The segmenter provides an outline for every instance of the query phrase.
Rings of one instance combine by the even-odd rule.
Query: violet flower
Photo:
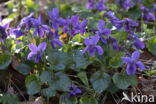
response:
[[[59,37],[57,37],[58,32],[57,34],[58,31],[53,32],[50,30],[47,36],[50,41],[52,48],[56,48],[56,45],[61,46],[63,46],[62,42],[59,40]]]
[[[155,20],[155,16],[154,15],[150,10],[150,9],[142,5],[141,4],[142,15],[143,17],[146,22],[150,20],[154,20],[153,21]]]
[[[121,21],[116,17],[112,11],[108,11],[108,13],[107,11],[104,15],[108,18],[109,22],[110,20],[112,24],[119,30],[123,27],[123,21]]]
[[[1,43],[4,43],[4,41],[7,37],[8,36],[8,32],[7,31],[9,27],[9,23],[2,25],[0,25],[0,37],[1,41],[0,39]],[[2,19],[0,15],[0,23]]]
[[[18,38],[24,35],[24,31],[23,31],[18,28],[14,28],[10,30],[10,34],[13,35],[17,38]]]
[[[81,94],[82,92],[82,90],[77,87],[79,86],[75,86],[72,84],[68,87],[70,88],[69,95],[72,96],[76,96],[77,94]]]
[[[135,51],[134,53],[133,51],[132,57],[122,57],[122,60],[127,64],[127,68],[126,71],[128,75],[134,75],[136,72],[136,68],[137,66],[140,71],[141,71],[145,69],[145,68],[144,64],[140,61],[138,61],[139,55],[139,51]]]
[[[84,35],[85,32],[86,34],[86,29],[88,22],[88,20],[86,19],[82,21],[79,28],[80,28],[80,34],[83,35]]]
[[[37,32],[39,36],[42,37],[44,36],[44,32],[49,30],[49,27],[46,25],[44,25],[42,24],[41,15],[36,19],[35,18],[31,18],[31,23],[32,21],[33,26],[35,26],[35,28],[34,33],[33,33],[36,38],[37,34]]]
[[[133,36],[134,37],[132,38],[136,40],[134,44],[137,49],[144,49],[145,47],[144,43],[137,37],[136,36],[133,32],[132,34]]]
[[[58,30],[59,26],[60,25],[64,25],[65,21],[64,19],[60,17],[59,19],[59,10],[57,8],[53,8],[53,9],[52,13],[50,10],[48,13],[48,14],[51,20],[52,24],[52,28],[56,30]]]
[[[30,30],[32,26],[32,24],[31,19],[34,15],[33,11],[32,14],[31,12],[29,16],[28,14],[28,16],[23,18],[17,28],[21,28],[23,25],[26,29],[27,28]]]
[[[93,36],[89,37],[91,38],[86,38],[84,42],[87,47],[83,50],[82,55],[84,55],[88,49],[89,52],[91,57],[93,57],[94,56],[96,51],[97,51],[99,55],[102,55],[103,53],[103,49],[98,45],[97,44],[99,40],[100,37],[97,35]]]
[[[35,61],[37,65],[39,62],[40,57],[43,62],[43,58],[42,55],[43,57],[43,52],[46,48],[47,46],[46,42],[42,42],[42,44],[41,42],[37,48],[37,46],[33,44],[29,44],[29,48],[31,51],[28,55],[27,59],[30,60],[34,55],[35,57]]]
[[[130,32],[131,31],[131,27],[137,27],[139,24],[136,22],[128,18],[127,17],[124,21],[123,19],[123,25],[126,32]]]
[[[86,6],[87,9],[94,9],[95,5],[95,0],[88,0],[88,2]]]
[[[75,34],[79,33],[80,29],[79,16],[77,15],[75,15],[70,18],[72,19],[67,18],[69,19],[66,19],[66,22],[63,29],[64,33],[69,33],[71,36],[72,38]]]
[[[156,11],[156,4],[153,4],[154,8],[155,13]]]
[[[98,24],[98,31],[95,33],[98,34],[100,36],[100,40],[104,43],[106,44],[107,43],[107,39],[108,39],[111,33],[111,30],[109,29],[105,29],[105,22],[102,20],[100,20]]]
[[[104,8],[106,8],[104,4],[104,0],[100,0],[100,2],[96,5],[98,6],[96,6],[99,11],[102,11],[106,9]]]
[[[119,3],[124,9],[125,10],[127,11],[131,6],[132,8],[132,5],[131,0],[119,0]]]

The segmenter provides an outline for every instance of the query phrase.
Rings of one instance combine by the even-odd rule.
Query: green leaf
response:
[[[77,75],[86,86],[89,86],[88,80],[86,72],[79,72],[78,75]]]
[[[0,98],[0,103],[5,104],[20,104],[19,100],[17,96],[10,94],[6,94],[8,95],[5,95],[1,97]]]
[[[31,0],[26,0],[26,6],[31,7],[35,6],[34,5],[34,2]]]
[[[32,68],[28,65],[23,63],[20,63],[15,69],[19,72],[24,75],[28,75]]]
[[[74,13],[72,10],[71,6],[65,5],[66,4],[61,4],[60,7],[60,13],[61,17],[64,17],[65,18],[73,15]]]
[[[7,54],[7,53],[3,53],[5,54],[0,55],[0,70],[4,70],[9,66],[11,62],[11,58],[10,55]]]
[[[75,64],[75,66],[73,70],[75,70],[83,68],[88,66],[88,62],[86,60],[84,56],[82,56],[82,52],[80,50],[76,50],[74,53],[73,60]]]
[[[11,18],[12,19],[18,16],[18,14],[16,13],[11,13],[10,15],[6,17],[7,19]]]
[[[60,97],[59,104],[77,104],[77,102],[78,102],[76,97],[72,96],[70,98],[68,94],[64,94],[66,95],[63,95]]]
[[[94,15],[92,12],[88,11],[82,11],[78,13],[81,18],[84,19],[88,18],[89,17],[93,17]]]
[[[113,82],[112,80],[109,86],[108,91],[112,94],[114,94],[120,89],[117,87],[116,86]]]
[[[147,45],[148,51],[149,51],[154,55],[156,55],[156,46],[155,48],[156,44],[156,38],[155,38],[153,39],[152,39],[148,41],[146,47]]]
[[[141,9],[135,6],[136,7],[131,8],[126,12],[121,13],[124,15],[126,15],[132,19],[136,19],[135,20],[140,18],[141,16]]]
[[[65,74],[61,72],[57,72],[56,74],[52,76],[52,81],[49,83],[51,87],[55,88],[56,90],[63,91],[69,91],[69,87],[71,83],[71,82],[68,76]]]
[[[27,91],[29,95],[33,95],[39,92],[41,88],[40,82],[36,76],[34,75],[36,74],[33,74],[28,76],[27,75],[25,83],[26,85]]]
[[[130,86],[132,85],[136,86],[138,84],[137,79],[135,75],[130,75],[130,76],[125,73],[124,74],[122,73],[115,73],[113,77],[113,81],[116,86],[121,89],[126,89]]]
[[[51,73],[47,71],[43,71],[40,76],[40,81],[43,83],[47,82],[46,81],[50,82],[51,80]]]
[[[64,70],[67,66],[68,68],[68,65],[72,62],[72,58],[71,55],[63,52],[59,52],[55,51],[54,52],[50,52],[52,53],[48,56],[48,60],[51,66],[51,68],[52,68],[57,71],[59,71]]]
[[[51,97],[56,95],[56,90],[53,86],[49,86],[51,87],[41,90],[43,91],[43,95],[47,97]]]
[[[123,55],[123,53],[119,52],[121,53],[117,53],[117,55],[111,59],[110,58],[109,65],[113,68],[117,68],[121,67],[123,63],[121,58]]]
[[[92,76],[90,80],[93,87],[98,93],[101,93],[106,90],[109,86],[111,80],[110,76],[106,73],[102,72],[98,71],[100,72],[95,72]]]
[[[98,104],[97,100],[96,99],[92,97],[90,98],[86,97],[82,97],[80,100],[80,104]]]

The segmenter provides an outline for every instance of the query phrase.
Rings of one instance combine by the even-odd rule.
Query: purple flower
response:
[[[0,40],[3,44],[4,43],[4,39],[6,39],[8,35],[8,32],[7,31],[9,27],[9,24],[7,23],[8,24],[0,25],[0,39],[2,40]],[[2,19],[0,15],[0,23]]]
[[[134,45],[138,50],[140,49],[144,49],[145,47],[144,43],[136,36],[134,32],[130,31],[129,33],[131,33],[127,36],[129,37],[127,37],[130,41],[132,38],[132,41],[136,41],[134,43]],[[132,37],[130,37],[130,34],[132,35]]]
[[[15,37],[18,38],[24,35],[24,31],[23,31],[18,28],[14,28],[10,30],[10,34],[17,36]]]
[[[82,92],[82,90],[77,87],[79,86],[75,86],[72,84],[68,87],[70,88],[69,95],[72,96],[76,96],[77,94],[81,94]]]
[[[137,61],[139,57],[139,51],[135,51],[132,55],[132,57],[122,57],[122,59],[127,65],[127,69],[126,70],[128,75],[134,75],[136,72],[136,67],[138,67],[140,71],[144,70],[145,68],[144,64],[140,61]]]
[[[123,21],[121,21],[116,17],[112,11],[109,11],[104,14],[109,20],[109,22],[110,20],[112,24],[119,30],[123,27]]]
[[[155,13],[156,11],[156,4],[153,4],[154,8]]]
[[[97,5],[97,9],[100,11],[102,11],[106,8],[104,4],[104,0],[100,0],[100,1]]]
[[[130,32],[131,31],[131,27],[137,27],[139,24],[136,22],[128,18],[127,17],[124,21],[123,19],[123,24],[125,31]]]
[[[88,50],[92,58],[95,54],[96,49],[99,55],[101,55],[103,54],[103,49],[98,45],[97,44],[99,40],[99,36],[97,35],[93,36],[90,36],[92,37],[85,39],[85,41],[84,42],[87,47],[83,50],[82,54],[83,56],[86,52]]]
[[[63,45],[61,41],[60,42],[59,37],[57,37],[58,32],[57,34],[58,31],[53,32],[50,30],[48,34],[48,38],[50,41],[52,47],[55,48],[56,48],[56,45],[61,46]]]
[[[117,50],[119,48],[117,42],[117,40],[116,39],[112,37],[113,38],[111,38],[113,42],[112,41],[113,45],[114,50]]]
[[[97,4],[96,1],[98,0],[88,0],[88,2],[86,6],[87,9],[95,9],[95,7],[100,11],[102,11],[106,8],[104,4],[104,0],[100,0]]]
[[[65,22],[66,21],[62,18],[59,18],[59,10],[57,8],[53,8],[53,9],[52,13],[50,10],[48,13],[49,16],[51,20],[52,24],[52,28],[56,30],[58,30],[59,26],[59,25],[63,25]]]
[[[66,19],[66,22],[63,29],[64,33],[69,33],[71,36],[72,38],[75,34],[79,33],[80,29],[79,16],[77,15],[75,15],[70,18],[72,19],[67,18],[69,19]]]
[[[96,33],[100,36],[100,40],[104,43],[106,44],[107,43],[107,39],[108,39],[111,33],[111,30],[109,29],[105,29],[105,22],[102,20],[100,20],[98,24],[98,31]]]
[[[87,6],[86,4],[87,9],[94,9],[95,5],[95,0],[88,0]]]
[[[144,49],[145,47],[144,43],[138,38],[137,37],[135,38],[136,40],[134,44],[137,49]]]
[[[20,27],[24,26],[24,28],[28,28],[30,30],[32,26],[31,19],[34,15],[33,11],[32,14],[31,12],[29,16],[28,14],[28,16],[23,18],[17,28],[22,28]]]
[[[150,19],[154,21],[155,20],[155,16],[154,15],[150,10],[151,9],[144,7],[146,6],[141,5],[142,15],[145,21],[149,21]]]
[[[37,32],[39,36],[42,37],[44,36],[44,32],[49,30],[49,27],[46,25],[44,25],[42,24],[41,15],[36,19],[35,18],[31,18],[31,23],[32,21],[33,26],[35,26],[35,28],[34,33],[33,33],[36,38],[37,34]]]
[[[138,1],[140,3],[143,1],[141,0],[133,0],[134,4],[135,3]]]
[[[86,29],[88,22],[88,20],[86,19],[82,21],[79,28],[80,28],[80,34],[83,35],[84,35],[85,32],[86,34]]]
[[[43,52],[46,48],[47,46],[46,42],[42,42],[42,44],[41,42],[37,48],[37,46],[33,44],[29,44],[29,48],[31,51],[28,55],[27,59],[30,60],[34,55],[35,57],[35,61],[37,65],[39,62],[40,57],[43,62],[43,56],[42,58]]]
[[[124,9],[125,10],[127,11],[131,6],[132,8],[132,5],[131,0],[119,0],[119,3]]]

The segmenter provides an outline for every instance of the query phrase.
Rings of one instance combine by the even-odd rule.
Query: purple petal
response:
[[[83,56],[85,54],[88,49],[88,47],[87,47],[83,50],[82,55]]]
[[[38,29],[36,27],[33,33],[34,37],[38,37],[37,36]]]
[[[127,62],[127,64],[132,62],[131,58],[129,57],[122,57],[122,59],[126,64]]]
[[[60,46],[64,45],[62,43],[59,39],[55,39],[55,43]]]
[[[32,52],[30,52],[27,57],[27,60],[30,60],[35,54]]]
[[[156,13],[156,4],[152,5],[154,6],[154,10]]]
[[[38,49],[38,50],[42,52],[46,49],[47,45],[47,43],[45,42],[43,42],[39,44]]]
[[[5,24],[4,27],[5,30],[6,32],[9,27],[9,23]]]
[[[103,50],[100,46],[96,46],[97,51],[99,55],[103,55]]]
[[[38,35],[41,37],[45,36],[44,35],[44,30],[40,28],[38,28]]]
[[[79,16],[77,15],[75,15],[71,17],[71,23],[74,25],[72,26],[77,26],[79,23]]]
[[[75,93],[78,94],[82,93],[82,92],[77,86],[74,90]]]
[[[98,24],[98,29],[100,32],[103,31],[103,30],[105,26],[105,22],[102,20],[100,20]]]
[[[103,33],[105,36],[109,36],[111,34],[111,30],[109,29],[103,29]]]
[[[53,15],[56,19],[59,15],[59,10],[57,8],[53,8]]]
[[[129,64],[128,63],[127,68],[126,70],[128,75],[134,75],[136,72],[136,65],[134,64]]]
[[[37,54],[38,48],[33,44],[29,44],[29,48],[33,53]]]
[[[86,19],[81,22],[81,27],[86,27],[88,22],[88,20]]]
[[[148,15],[148,19],[150,19],[154,21],[155,19],[155,17],[153,13],[149,12]]]
[[[145,69],[145,68],[144,64],[140,61],[137,61],[136,64],[139,69],[140,71],[141,69],[141,71]]]
[[[38,20],[39,24],[42,24],[42,19],[41,15],[39,15]]]
[[[94,35],[96,36],[92,36],[91,38],[95,46],[98,42],[99,40],[99,35]]]
[[[50,29],[48,25],[42,25],[42,29],[48,31]]]
[[[138,59],[140,55],[139,51],[136,51],[132,53],[132,58],[133,60],[137,60]]]
[[[35,60],[36,64],[40,63],[39,62],[39,60],[40,56],[38,55],[36,55]]]
[[[144,43],[139,40],[141,39],[136,38],[136,42],[134,44],[137,49],[144,49],[145,47]]]
[[[0,23],[2,20],[2,16],[0,16]]]
[[[91,57],[93,57],[95,54],[95,48],[90,48],[89,51]]]
[[[98,3],[97,8],[99,11],[102,11],[106,8],[104,4],[103,5],[103,0],[102,0]]]

